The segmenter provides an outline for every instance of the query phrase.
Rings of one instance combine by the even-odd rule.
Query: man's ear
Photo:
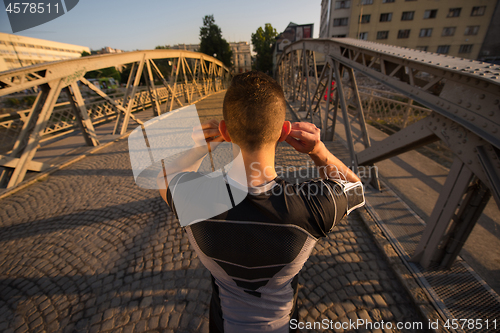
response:
[[[285,140],[287,138],[291,131],[291,125],[290,121],[285,121],[283,125],[281,135],[278,141],[281,142]]]
[[[225,120],[221,120],[219,124],[219,130],[222,136],[226,142],[231,142],[231,139],[227,130],[227,129],[226,125]]]

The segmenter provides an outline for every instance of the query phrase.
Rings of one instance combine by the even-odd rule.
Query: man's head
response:
[[[286,107],[284,95],[282,89],[276,81],[267,75],[261,72],[253,71],[237,75],[233,78],[231,84],[226,93],[223,106],[223,116],[226,123],[222,122],[222,128],[226,128],[231,140],[242,149],[248,151],[254,151],[274,145],[279,141],[284,140],[289,131],[289,123],[285,125],[286,129],[283,130],[285,118]]]

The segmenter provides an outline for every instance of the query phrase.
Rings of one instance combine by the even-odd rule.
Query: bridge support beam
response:
[[[157,116],[161,115],[160,102],[159,103],[158,93],[155,86],[154,81],[153,74],[151,68],[150,61],[146,59],[146,70],[144,71],[143,72],[146,83],[152,104],[154,114]]]
[[[462,201],[463,196],[467,190],[473,174],[460,159],[455,158],[443,188],[427,223],[426,227],[413,256],[411,261],[420,262],[424,268],[428,268],[436,261],[440,251],[442,251],[442,245],[446,237],[446,233],[455,215],[455,211]]]
[[[61,91],[63,79],[60,79],[43,85],[30,113],[29,117],[22,130],[21,134],[16,142],[13,151],[9,157],[15,158],[17,162],[13,170],[10,168],[3,171],[1,177],[0,182],[3,184],[7,183],[7,188],[13,187],[22,181],[31,164],[31,162],[38,148],[41,136],[46,127],[48,121]]]
[[[86,108],[79,88],[77,83],[73,82],[70,86],[63,88],[69,100],[73,110],[75,117],[77,123],[84,137],[85,142],[89,146],[98,146],[99,142],[93,125]]]
[[[127,130],[132,109],[133,106],[135,101],[135,97],[140,81],[141,74],[143,70],[145,61],[145,54],[140,62],[139,60],[139,62],[138,66],[135,76],[131,90],[124,117],[121,129],[120,134],[121,135],[125,134]],[[124,102],[125,104],[125,99]]]

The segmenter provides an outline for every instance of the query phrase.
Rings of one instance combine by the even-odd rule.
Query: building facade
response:
[[[56,42],[40,39],[4,33],[0,33],[0,72],[6,70],[34,65],[39,63],[79,58],[84,50],[90,54],[90,48],[76,45]]]
[[[273,46],[273,75],[276,71],[277,63],[283,51],[286,47],[292,43],[300,40],[306,38],[313,38],[314,24],[304,24],[300,25],[292,22],[290,22],[283,32],[278,35],[275,42]]]
[[[179,44],[175,45],[172,46],[171,49],[184,50],[196,52],[198,52],[200,47],[200,44]]]
[[[394,45],[465,58],[476,59],[480,57],[480,53],[497,5],[500,0],[352,0],[323,0],[321,4],[321,25],[320,38],[344,37],[357,38],[385,44]],[[498,33],[494,33],[497,42],[498,44]]]
[[[248,42],[233,42],[229,44],[232,51],[232,64],[233,62],[232,72],[236,74],[246,72],[252,70],[251,53],[250,46]]]

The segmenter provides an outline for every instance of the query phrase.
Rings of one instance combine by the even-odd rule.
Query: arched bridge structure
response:
[[[277,64],[277,79],[283,87],[288,101],[298,106],[304,117],[321,128],[324,140],[332,140],[338,128],[338,117],[342,117],[345,125],[345,136],[353,169],[375,163],[438,141],[451,151],[451,167],[445,183],[416,248],[411,254],[411,261],[420,263],[425,268],[440,266],[448,268],[452,265],[490,197],[500,206],[500,66],[482,62],[348,38],[332,39],[305,39],[289,45],[283,52]],[[367,118],[399,129],[379,142],[372,143],[367,128]],[[369,94],[356,83],[360,77],[384,86],[383,90],[372,89]],[[376,187],[380,186],[376,172],[371,172],[369,181]],[[384,97],[387,89],[400,97],[398,102]],[[359,130],[360,136],[354,137],[352,129],[355,124]],[[362,142],[364,149],[355,149],[355,142]]]
[[[114,133],[124,134],[131,119],[142,126],[143,122],[134,116],[133,112],[142,108],[152,106],[155,115],[180,107],[215,92],[225,89],[230,77],[229,70],[218,60],[202,53],[177,50],[150,50],[83,57],[75,60],[63,61],[42,64],[0,73],[0,97],[34,88],[39,92],[31,109],[8,114],[0,115],[0,166],[2,170],[0,182],[10,188],[22,182],[28,170],[41,171],[47,167],[43,163],[32,161],[42,138],[53,135],[78,125],[87,145],[93,146],[99,145],[99,139],[96,134],[94,124],[115,118]],[[130,72],[125,88],[102,89],[101,85],[90,82],[85,76],[88,72],[101,70],[110,67],[128,68]],[[161,103],[166,105],[162,110]]]

